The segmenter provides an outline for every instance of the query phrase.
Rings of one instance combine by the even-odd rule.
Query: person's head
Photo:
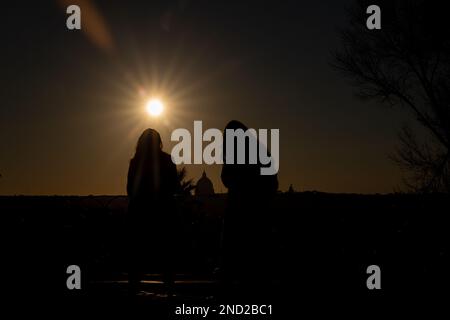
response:
[[[155,129],[148,128],[142,133],[138,140],[136,148],[136,152],[134,158],[137,159],[142,159],[147,158],[153,155],[155,155],[162,151],[162,141],[159,133]]]
[[[231,120],[226,126],[224,130],[223,147],[223,159],[225,163],[227,151],[226,149],[227,141],[227,136],[226,132],[227,130],[231,130],[236,131],[234,130],[242,129],[244,132],[248,130],[248,127],[244,125],[244,124],[237,120]],[[235,158],[236,156],[237,148],[236,144],[234,149]],[[248,150],[248,141],[247,141],[245,146],[246,150],[246,153]]]
[[[232,120],[226,125],[225,130],[230,129],[234,130],[241,129],[245,131],[248,129],[244,124],[239,121],[235,120]]]

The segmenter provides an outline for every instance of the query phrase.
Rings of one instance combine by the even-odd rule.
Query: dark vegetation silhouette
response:
[[[127,188],[129,199],[128,218],[129,226],[129,277],[130,289],[134,292],[139,291],[139,283],[145,270],[151,265],[159,265],[164,275],[164,280],[170,290],[173,275],[172,274],[173,263],[170,261],[173,254],[173,245],[175,217],[174,195],[181,190],[179,175],[171,159],[170,155],[162,151],[162,143],[159,133],[152,129],[147,129],[141,135],[137,143],[135,156],[131,159],[128,173]]]
[[[349,10],[349,25],[341,31],[342,46],[334,55],[333,65],[344,75],[349,78],[354,86],[359,89],[359,95],[363,98],[376,100],[393,107],[403,107],[410,111],[416,119],[416,123],[426,132],[426,137],[419,138],[415,130],[406,124],[399,134],[400,143],[392,158],[405,172],[405,183],[409,190],[420,192],[450,192],[450,30],[447,24],[447,9],[442,3],[419,0],[385,0],[376,2],[382,9],[382,30],[367,30],[365,9],[373,2],[364,0],[358,0]]]
[[[179,185],[179,187],[178,194],[187,196],[191,195],[193,190],[195,189],[195,185],[193,181],[193,179],[187,179],[187,172],[186,167],[182,167],[181,169],[177,170],[177,177]]]
[[[221,174],[222,182],[228,190],[228,199],[224,225],[224,282],[229,287],[225,290],[232,290],[233,295],[244,294],[250,291],[261,294],[264,292],[260,286],[264,283],[260,280],[268,275],[267,267],[270,263],[263,257],[270,256],[272,243],[270,226],[273,212],[272,201],[278,189],[278,182],[277,175],[260,175],[261,163],[249,164],[249,139],[246,137],[245,148],[246,157],[245,164],[237,164],[237,142],[234,143],[234,164],[224,163]],[[225,131],[229,129],[247,131],[247,127],[239,121],[233,120],[226,125],[224,132],[223,155],[225,160],[228,151],[226,147],[227,143]],[[241,286],[239,291],[230,285],[236,280]],[[258,142],[258,149],[266,147]]]
[[[260,272],[261,303],[284,303],[276,309],[298,312],[299,296],[303,302],[344,302],[352,309],[355,302],[367,301],[370,305],[377,296],[377,308],[382,308],[384,300],[396,303],[400,299],[436,296],[448,291],[450,282],[449,269],[448,212],[450,203],[447,196],[438,194],[428,195],[399,194],[379,195],[331,194],[317,192],[276,194],[270,222],[270,237],[276,241],[261,257],[255,258],[264,262],[255,272]],[[16,299],[24,304],[34,301],[45,303],[67,302],[70,308],[83,308],[85,301],[97,307],[103,302],[106,309],[127,305],[127,280],[129,245],[126,230],[128,197],[99,196],[95,197],[70,196],[48,197],[0,197],[0,207],[8,239],[4,243],[2,264],[5,277],[2,288],[8,293],[7,299]],[[201,207],[193,196],[179,202],[180,218],[172,220],[171,228],[180,220],[181,230],[175,244],[177,279],[185,281],[174,286],[178,305],[187,300],[199,305],[213,301],[225,301],[219,299],[222,290],[216,280],[220,274],[213,271],[221,264],[224,252],[220,250],[221,240],[219,236],[226,206],[226,196],[215,195],[203,200]],[[382,291],[378,293],[366,290],[365,282],[367,278],[366,267],[377,263],[382,269]],[[67,265],[78,264],[82,271],[82,290],[69,292],[65,286]],[[145,308],[145,314],[152,314],[166,302],[149,294],[138,299]],[[153,245],[160,245],[166,250],[172,250],[164,239],[155,243],[144,240],[138,261],[145,262],[145,256],[152,257]],[[153,293],[166,292],[161,284],[146,281],[141,283],[142,292]],[[245,296],[239,286],[230,293],[242,293],[235,303],[253,301],[254,291]],[[34,282],[30,282],[30,266],[42,287],[37,290]],[[254,251],[242,261],[233,256],[237,263],[247,261],[254,263]],[[155,229],[150,223],[140,228],[147,234]],[[147,274],[144,280],[161,280],[159,275]],[[148,261],[150,266],[142,271],[154,271],[154,261]],[[189,280],[212,280],[200,284]]]

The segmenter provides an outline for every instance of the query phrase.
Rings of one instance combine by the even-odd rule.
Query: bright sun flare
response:
[[[164,107],[163,103],[158,99],[151,99],[147,102],[146,106],[146,110],[150,116],[156,117],[162,114]]]

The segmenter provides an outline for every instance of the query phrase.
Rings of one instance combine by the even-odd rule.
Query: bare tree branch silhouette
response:
[[[349,10],[350,24],[341,31],[342,47],[334,53],[332,65],[346,77],[359,89],[358,94],[361,98],[380,101],[392,107],[402,107],[412,112],[420,126],[429,134],[420,140],[410,127],[405,126],[399,133],[399,146],[391,157],[405,172],[405,184],[410,190],[418,192],[450,192],[450,31],[446,24],[445,10],[435,3],[431,3],[421,0],[411,0],[379,1],[378,5],[382,8],[382,30],[367,30],[365,9],[372,3],[366,0],[357,0]]]

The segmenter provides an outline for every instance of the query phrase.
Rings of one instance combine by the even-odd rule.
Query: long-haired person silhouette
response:
[[[172,252],[173,233],[175,222],[175,214],[174,195],[179,189],[176,167],[172,161],[170,155],[162,151],[162,142],[159,134],[156,130],[148,128],[142,133],[137,143],[135,155],[130,161],[127,184],[127,191],[129,198],[128,219],[129,225],[129,278],[130,288],[132,292],[138,291],[140,282],[145,271],[157,268],[163,272],[165,282],[171,289],[172,277],[172,265],[171,260]]]

